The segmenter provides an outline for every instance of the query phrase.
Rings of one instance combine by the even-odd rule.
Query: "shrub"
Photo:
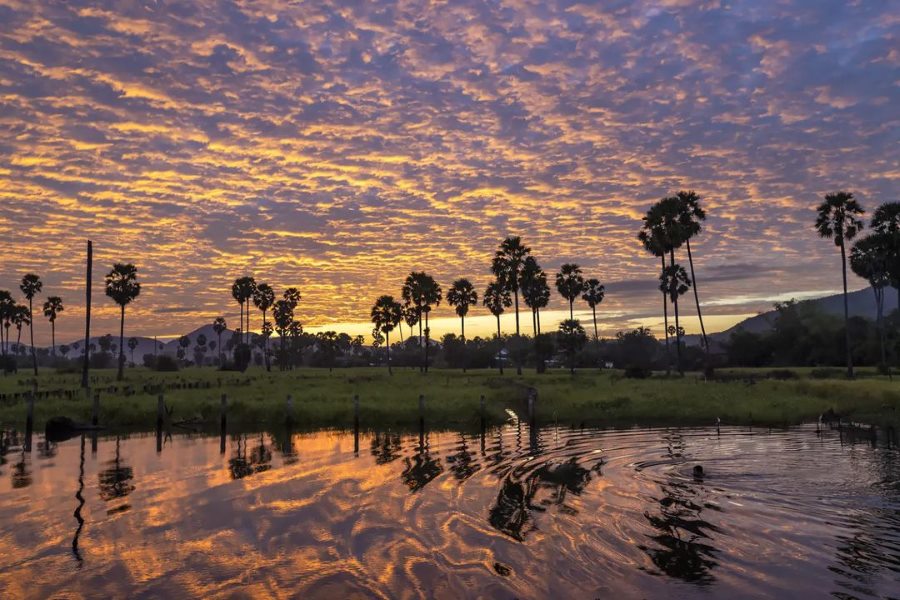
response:
[[[645,367],[636,365],[630,365],[625,367],[624,374],[625,378],[644,379],[648,378],[652,374],[651,370]]]
[[[163,354],[158,356],[155,361],[154,370],[160,372],[174,372],[179,370],[178,362],[171,356]]]

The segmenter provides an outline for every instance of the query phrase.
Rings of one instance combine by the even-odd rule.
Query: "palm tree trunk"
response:
[[[593,323],[595,331],[595,341],[599,340],[597,324],[596,311],[596,306],[592,304]]]
[[[91,308],[92,265],[92,242],[88,239],[87,244],[86,275],[86,312],[84,350],[84,359],[82,373],[82,388],[88,388],[89,384],[89,356],[88,356],[90,332]]]
[[[668,300],[666,292],[662,291],[664,314],[664,331],[666,355],[666,373],[668,376],[671,372],[671,356],[668,329]],[[661,273],[664,278],[665,274],[665,257],[663,254],[661,258],[662,265],[662,269]]]
[[[539,309],[536,309],[537,325],[537,335],[541,335],[540,313]]]
[[[678,295],[677,293],[671,298],[674,306],[676,337],[676,348],[677,368],[680,375],[684,375],[681,352],[681,332],[679,318]],[[674,249],[670,249],[670,266],[674,268],[675,262],[674,253]]]
[[[38,369],[36,357],[36,353],[34,345],[33,328],[33,320],[32,298],[29,298],[29,314],[30,322],[29,326],[30,334],[31,351],[33,362],[33,367],[34,375],[37,376],[38,374]]]
[[[692,282],[695,300],[702,337],[707,356],[709,355],[709,345],[707,336],[705,330],[699,298],[699,295],[692,257],[692,254],[689,239],[686,239],[686,248],[688,256]]]
[[[873,286],[873,290],[876,298],[876,314],[880,345],[881,363],[887,371],[890,380],[892,381],[892,376],[890,366],[887,361],[883,315],[884,311],[884,299],[885,295],[883,287],[877,287]]]
[[[573,307],[574,299],[569,299],[570,309],[570,320],[574,320],[573,311]]]
[[[385,331],[386,340],[387,360],[388,367],[389,371],[389,375],[392,376],[392,371],[390,351],[389,331]]]
[[[120,330],[120,335],[119,354],[117,380],[119,381],[123,380],[124,372],[124,364],[125,360],[124,353],[124,330],[125,308],[125,304],[121,305]]]
[[[428,319],[428,311],[425,314],[425,338],[424,361],[424,372],[427,373],[428,371],[430,337],[430,333]]]
[[[404,338],[402,327],[402,323],[403,319],[401,317],[401,321],[398,324],[401,337],[401,344],[403,344]]]
[[[423,323],[423,314],[421,308],[417,308],[418,320],[419,332],[419,336],[418,341],[421,347],[423,339],[423,329],[422,331]],[[420,372],[424,372],[424,365],[420,365]]]
[[[268,337],[264,337],[264,354],[265,364],[267,372],[271,372],[271,368],[269,355],[268,350]],[[262,322],[264,328],[266,321],[266,310],[262,311],[263,318]]]
[[[51,320],[51,326],[52,348],[52,354],[54,357],[56,356],[55,351],[55,320]]]
[[[515,316],[516,328],[516,333],[517,337],[520,334],[519,317],[518,289],[518,285],[513,289],[514,297]]]
[[[497,356],[497,360],[500,374],[503,375],[503,368],[501,352],[502,350],[502,343],[500,323],[500,316],[496,314],[497,324],[498,348]]]
[[[466,371],[466,359],[467,357],[465,343],[465,321],[464,323],[465,316],[461,314],[461,336],[463,355],[463,364],[462,369],[465,374]]]
[[[845,337],[847,365],[847,372],[848,378],[854,378],[854,371],[852,358],[851,341],[849,326],[849,315],[848,290],[846,256],[845,246],[842,239],[840,245],[842,264],[843,290],[843,296],[845,323]]]
[[[536,313],[536,309],[532,307],[532,318],[533,330],[533,334],[536,338],[537,334],[537,326]]]

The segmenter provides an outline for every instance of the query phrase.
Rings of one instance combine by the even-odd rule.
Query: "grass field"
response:
[[[870,374],[856,380],[812,378],[808,371],[796,370],[796,379],[769,379],[765,370],[730,370],[719,373],[724,381],[707,382],[692,373],[682,379],[658,376],[647,380],[625,379],[620,373],[583,371],[572,377],[565,371],[517,376],[510,370],[502,377],[495,371],[432,370],[427,376],[411,369],[396,369],[392,377],[382,368],[333,370],[304,369],[282,372],[253,369],[244,374],[196,368],[173,373],[158,373],[139,368],[127,371],[125,382],[116,382],[114,370],[92,372],[92,388],[101,395],[100,423],[112,429],[152,429],[156,423],[157,395],[161,390],[169,407],[174,407],[173,420],[201,417],[209,429],[217,426],[221,394],[228,394],[228,423],[248,427],[275,426],[287,417],[287,394],[293,396],[294,422],[301,427],[351,427],[353,420],[353,395],[359,394],[362,427],[409,427],[418,424],[418,396],[425,395],[425,417],[431,427],[467,427],[479,424],[480,395],[486,396],[486,421],[497,424],[508,417],[507,409],[523,415],[529,388],[537,389],[536,415],[540,421],[592,426],[621,425],[712,424],[720,417],[723,424],[785,425],[814,420],[828,408],[852,420],[885,425],[900,424],[900,383]],[[90,420],[91,403],[79,387],[80,375],[44,372],[37,378],[36,428],[51,416],[62,415],[86,422]],[[22,428],[26,413],[25,393],[34,385],[29,373],[0,377],[0,425]]]

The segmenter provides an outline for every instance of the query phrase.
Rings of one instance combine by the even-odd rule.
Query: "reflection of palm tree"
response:
[[[443,469],[439,459],[432,457],[429,450],[429,445],[427,441],[427,433],[420,437],[420,442],[417,451],[413,457],[406,457],[404,460],[406,467],[401,475],[401,479],[407,486],[412,493],[418,492],[442,473]]]
[[[371,453],[375,460],[376,464],[386,464],[392,462],[401,456],[401,437],[397,434],[382,432],[376,432],[372,438],[371,443]]]
[[[85,499],[83,495],[84,485],[85,444],[85,436],[81,435],[78,488],[75,494],[76,501],[78,499],[78,504],[73,514],[78,524],[72,542],[72,552],[80,568],[83,561],[78,545],[81,532],[86,520],[82,517],[81,512],[85,504]]]
[[[450,470],[459,481],[464,481],[479,471],[481,467],[474,461],[475,453],[470,451],[464,435],[460,432],[460,441],[456,453],[447,457],[447,461],[450,466]]]
[[[127,497],[136,488],[132,483],[134,476],[133,469],[123,463],[120,452],[120,439],[117,435],[116,442],[115,458],[108,463],[109,467],[99,473],[99,481],[100,495],[103,500],[107,502]],[[123,507],[127,509],[127,505]]]
[[[29,464],[26,458],[26,452],[23,446],[23,448],[20,459],[14,466],[12,473],[12,485],[13,489],[21,489],[30,486],[32,482],[32,474],[29,468]]]

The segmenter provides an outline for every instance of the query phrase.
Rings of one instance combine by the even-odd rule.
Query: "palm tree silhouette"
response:
[[[250,326],[249,307],[249,303],[252,298],[256,288],[255,278],[246,276],[235,279],[232,288],[232,297],[240,304],[241,312],[240,330],[246,334],[241,338],[241,343],[249,343],[249,330]],[[246,304],[246,313],[244,309]]]
[[[592,310],[593,322],[595,333],[594,339],[599,341],[596,313],[596,307],[605,299],[605,286],[601,284],[597,278],[592,278],[584,282],[584,291],[581,297],[589,306]]]
[[[220,316],[221,317],[216,317],[213,323],[213,329],[216,334],[218,339],[217,344],[219,351],[219,361],[221,365],[222,359],[223,351],[222,353],[221,334],[227,330],[227,323],[224,317]]]
[[[16,306],[13,298],[10,292],[5,290],[0,290],[0,348],[4,357],[7,353],[8,349],[8,328],[3,327],[4,324],[11,321]],[[4,337],[4,328],[6,331],[6,337]]]
[[[386,342],[387,358],[387,363],[390,375],[392,375],[392,367],[391,363],[389,333],[402,321],[402,306],[394,300],[393,296],[387,295],[382,295],[375,302],[371,311],[371,320],[375,326],[376,331],[384,333]]]
[[[105,292],[114,302],[120,306],[120,336],[117,380],[121,381],[124,376],[124,333],[125,307],[140,295],[141,285],[137,280],[137,268],[132,264],[117,263],[105,277]]]
[[[447,293],[447,300],[450,305],[455,307],[456,314],[461,318],[461,338],[464,348],[465,342],[465,317],[469,310],[470,306],[477,305],[478,299],[478,295],[471,282],[465,278],[461,278],[454,281]],[[466,367],[465,362],[463,362],[463,370],[465,373]]]
[[[701,222],[706,220],[706,213],[700,206],[700,197],[693,191],[679,191],[676,195],[680,205],[679,221],[689,262],[690,274],[703,342],[707,355],[709,354],[709,344],[705,329],[699,297],[691,248],[690,240],[702,231]]]
[[[266,283],[260,283],[255,289],[252,297],[254,304],[262,313],[262,322],[264,327],[266,323],[266,313],[271,308],[275,301],[275,291]],[[263,336],[263,350],[266,361],[266,369],[270,372],[270,365],[268,359],[268,348],[267,344],[268,336]]]
[[[15,352],[16,356],[21,353],[21,339],[22,327],[30,325],[30,320],[28,307],[23,305],[14,305],[11,310],[11,320],[17,330],[17,340]],[[8,325],[7,327],[7,338],[8,336]]]
[[[51,324],[52,348],[52,355],[55,355],[55,322],[60,312],[63,312],[64,308],[61,298],[57,296],[50,296],[45,302],[43,306],[43,315],[48,318]]]
[[[884,289],[891,285],[890,272],[890,263],[893,252],[893,236],[889,233],[873,233],[857,241],[852,248],[850,254],[850,263],[852,271],[862,278],[867,280],[873,289],[876,302],[876,320],[879,333],[881,360],[882,367],[887,369],[890,377],[890,372],[887,360],[883,314],[884,310]]]
[[[275,328],[280,337],[280,352],[279,367],[281,371],[286,370],[285,340],[289,332],[291,325],[294,321],[293,306],[289,300],[282,299],[275,302],[273,306],[273,317],[275,324]]]
[[[40,279],[37,275],[28,273],[24,276],[19,287],[28,301],[29,321],[30,340],[34,374],[36,377],[38,374],[38,370],[35,347],[34,347],[33,324],[33,298],[42,290],[42,283]]]
[[[536,259],[532,256],[527,256],[523,264],[520,285],[524,302],[531,309],[532,313],[533,334],[536,338],[538,332],[537,315],[540,302],[541,280],[543,280],[543,284],[546,288],[546,274],[540,267]]]
[[[848,377],[852,378],[854,373],[849,325],[849,307],[848,302],[846,242],[852,240],[864,227],[864,223],[858,218],[865,212],[851,193],[841,191],[826,195],[823,202],[817,209],[816,229],[821,238],[830,238],[840,248],[842,265],[844,310],[845,322],[845,339]]]
[[[519,292],[525,261],[532,249],[523,245],[519,236],[510,236],[501,242],[492,262],[491,270],[499,282],[512,292],[514,298],[516,330],[516,335],[520,335],[519,318]]]
[[[561,322],[559,327],[558,334],[560,345],[565,349],[566,353],[569,358],[570,374],[575,376],[575,358],[578,351],[584,344],[586,340],[586,335],[584,329],[578,320],[574,319],[569,319]]]
[[[411,306],[405,306],[403,309],[403,318],[400,325],[401,331],[401,339],[402,337],[402,322],[406,322],[410,330],[410,335],[412,335],[415,327],[420,321],[418,313],[415,307]]]
[[[685,269],[676,263],[665,268],[660,278],[660,290],[664,292],[673,304],[677,306],[677,299],[689,291],[691,282]],[[675,328],[677,360],[677,367],[680,374],[684,375],[681,352],[681,338],[683,330],[680,326],[678,313],[676,310],[675,315]]]
[[[407,306],[414,307],[418,320],[420,335],[420,345],[422,341],[423,316],[424,314],[424,364],[422,368],[424,372],[428,372],[428,361],[430,338],[430,330],[428,324],[428,315],[433,308],[438,306],[442,299],[442,293],[440,285],[429,275],[424,272],[411,272],[405,281],[401,291],[402,297]]]
[[[134,356],[134,350],[138,347],[139,343],[138,339],[135,337],[130,337],[128,341],[128,346],[130,350],[131,360],[132,365],[136,364],[135,363]]]
[[[562,265],[556,276],[556,287],[559,294],[569,301],[570,311],[570,320],[574,318],[573,305],[575,300],[584,289],[584,281],[580,267],[576,264],[571,263],[567,263]]]
[[[870,226],[876,234],[886,234],[890,236],[893,259],[890,262],[889,268],[891,275],[891,284],[896,289],[898,304],[898,310],[900,310],[900,202],[891,202],[879,206],[873,214]]]
[[[503,344],[500,323],[500,317],[506,308],[512,306],[512,299],[508,287],[499,281],[494,281],[488,284],[483,296],[483,305],[496,317],[497,323],[498,355],[497,355],[500,374],[503,375],[503,362],[501,353]]]

